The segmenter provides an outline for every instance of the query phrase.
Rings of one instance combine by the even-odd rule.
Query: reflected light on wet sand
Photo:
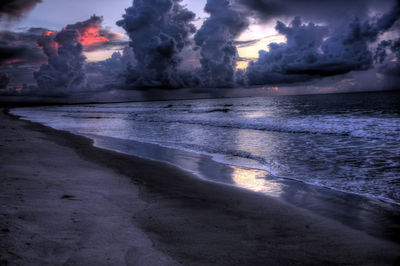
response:
[[[258,111],[260,112],[255,111],[251,113],[247,113],[242,116],[245,118],[259,118],[264,117],[266,116],[266,112]]]
[[[229,166],[233,169],[232,175],[232,179],[235,183],[237,185],[243,188],[251,190],[256,192],[260,192],[267,193],[271,195],[278,196],[282,193],[283,188],[281,184],[275,181],[265,179],[271,174],[266,171],[251,169],[235,166]]]

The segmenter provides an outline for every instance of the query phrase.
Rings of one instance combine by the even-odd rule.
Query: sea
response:
[[[379,93],[366,93],[230,98],[117,103],[107,104],[91,104],[21,108],[13,109],[12,113],[32,121],[39,122],[56,129],[64,130],[93,139],[96,146],[171,164],[193,173],[199,178],[252,190],[263,193],[280,193],[279,180],[291,180],[310,185],[362,196],[394,204],[400,204],[400,94],[395,92],[381,92]]]

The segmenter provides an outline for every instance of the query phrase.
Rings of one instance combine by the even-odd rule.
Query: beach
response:
[[[200,179],[189,173],[165,163],[144,159],[94,147],[90,139],[22,120],[2,113],[0,121],[0,168],[1,172],[0,223],[0,264],[10,265],[230,265],[393,265],[400,263],[400,244],[377,238],[333,220],[287,203],[282,200],[239,188]]]

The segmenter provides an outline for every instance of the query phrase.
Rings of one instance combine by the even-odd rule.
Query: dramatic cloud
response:
[[[185,47],[190,43],[189,36],[195,32],[195,28],[192,22],[196,16],[180,4],[181,0],[134,0],[132,6],[127,9],[123,19],[116,23],[125,29],[131,40],[130,45],[133,49],[137,63],[136,67],[131,67],[128,79],[129,86],[136,87],[182,87],[186,85],[181,73],[176,70],[182,59],[180,54]]]
[[[71,25],[66,26],[62,31],[76,31],[76,39],[83,47],[84,51],[90,51],[101,50],[110,47],[121,46],[127,44],[126,42],[122,40],[122,35],[110,31],[102,28],[102,24],[103,18],[95,15],[88,20]],[[37,44],[42,47],[47,56],[53,55],[57,52],[58,46],[58,42],[56,41],[56,37],[59,32],[57,31],[46,31],[41,38]]]
[[[236,0],[237,3],[248,10],[254,16],[263,21],[268,21],[273,20],[279,17],[291,17],[301,15],[303,19],[319,22],[329,22],[336,25],[340,22],[345,22],[354,17],[358,17],[361,19],[366,19],[368,15],[370,15],[371,11],[378,12],[386,10],[395,5],[397,0],[354,0],[350,1],[346,0],[330,0],[326,1],[316,0],[305,0],[301,1],[295,0],[287,0],[283,1],[279,0]]]
[[[91,51],[100,50],[111,47],[120,47],[129,44],[121,39],[124,37],[120,34],[111,32],[110,30],[102,28],[101,26],[103,19],[102,17],[92,16],[88,21],[80,22],[74,25],[69,26],[78,30],[79,34],[78,40],[83,46],[85,51]]]
[[[126,89],[147,90],[151,88],[165,89],[190,87],[198,91],[208,91],[212,88],[261,85],[290,84],[294,86],[298,82],[305,84],[334,81],[338,84],[351,87],[359,73],[366,73],[376,79],[376,84],[389,77],[394,79],[400,76],[400,44],[398,30],[400,26],[398,0],[343,0],[331,1],[309,0],[304,1],[290,0],[207,0],[204,11],[209,14],[197,32],[194,25],[195,15],[182,4],[182,0],[133,0],[132,6],[127,8],[122,20],[117,22],[127,33],[130,40],[129,44],[121,35],[102,27],[102,17],[94,16],[85,21],[69,25],[59,31],[37,28],[32,28],[23,32],[0,31],[0,88],[4,90],[27,91],[32,94],[59,94],[106,89]],[[267,50],[260,50],[258,59],[239,57],[237,48],[245,48],[241,56],[254,56],[248,51],[267,41],[258,31],[270,26],[269,22],[276,21],[277,36],[286,38],[286,43],[270,43]],[[41,1],[8,1],[0,3],[0,17],[17,17]],[[123,54],[117,51],[108,60],[86,63],[85,53],[110,49],[123,50]],[[250,61],[247,69],[237,69],[237,61]],[[30,79],[34,77],[37,83],[36,88]],[[264,34],[274,34],[267,30]]]
[[[46,63],[47,58],[40,48],[37,45],[37,41],[46,30],[41,28],[32,28],[24,32],[0,31],[0,67],[2,72],[6,74],[9,81],[8,88],[21,88],[25,84],[33,85],[34,81],[33,74],[41,64]]]
[[[42,65],[39,71],[34,73],[39,89],[50,92],[59,91],[68,91],[80,89],[84,84],[86,76],[83,70],[83,64],[86,58],[83,54],[83,44],[89,47],[98,43],[107,42],[108,40],[105,36],[99,35],[99,31],[102,17],[92,16],[89,20],[66,26],[62,31],[58,32],[46,31],[38,41],[38,45],[42,48],[44,52],[48,57],[48,64]]]
[[[97,16],[92,16],[89,20],[66,26],[61,32],[40,28],[32,28],[26,31],[12,32],[14,31],[0,31],[0,65],[2,72],[7,74],[10,80],[9,87],[18,88],[23,87],[23,84],[34,85],[34,72],[43,64],[50,62],[42,67],[35,77],[44,93],[51,89],[55,94],[73,84],[77,86],[77,81],[82,81],[82,86],[84,80],[83,69],[82,65],[84,60],[82,53],[78,47],[73,51],[65,47],[72,47],[71,43],[81,44],[83,52],[100,51],[111,48],[114,49],[120,48],[128,43],[122,39],[122,35],[114,33],[107,29],[101,28],[102,18]],[[70,67],[74,66],[72,72],[65,72],[68,64]],[[59,50],[62,46],[65,46],[62,50],[63,57],[59,55]],[[58,90],[53,89],[61,84]],[[71,78],[71,83],[66,79]]]
[[[0,31],[0,67],[3,67],[14,64],[23,65],[21,64],[35,65],[39,65],[45,62],[46,58],[40,48],[37,47],[37,41],[44,32],[46,32],[46,29],[38,28],[32,28],[25,32]]]
[[[1,20],[4,16],[5,17],[10,20],[11,19],[21,17],[25,12],[29,11],[34,8],[37,4],[42,2],[42,0],[1,0],[0,5],[0,18]]]
[[[396,40],[384,40],[379,44],[374,58],[379,65],[378,70],[379,73],[389,76],[400,77],[400,37]]]
[[[236,64],[238,57],[237,49],[233,40],[248,27],[249,23],[247,17],[233,6],[232,6],[228,0],[208,0],[205,9],[210,15],[204,23],[200,30],[196,34],[194,38],[196,43],[201,49],[201,58],[200,62],[202,67],[201,78],[204,87],[230,87],[235,85],[235,74]]]
[[[296,17],[292,22],[290,26],[286,26],[282,22],[278,22],[276,26],[276,30],[287,38],[287,42],[278,44],[272,42],[269,46],[269,51],[260,51],[258,60],[250,63],[247,72],[248,84],[253,85],[288,83],[306,81],[314,78],[341,74],[356,70],[366,70],[372,67],[373,63],[373,57],[368,46],[371,43],[376,41],[378,36],[390,28],[399,17],[399,7],[397,6],[375,21],[362,23],[356,18],[343,33],[329,37],[328,27],[318,26],[312,23],[306,24],[302,24],[300,18]]]
[[[126,47],[123,51],[123,53],[115,52],[110,58],[103,61],[87,63],[85,66],[85,70],[87,75],[88,85],[89,87],[92,84],[102,84],[103,87],[121,87],[125,85],[121,81],[127,75],[131,68],[137,64],[134,54],[131,47]]]
[[[78,35],[75,30],[67,29],[57,34],[55,42],[57,43],[57,54],[49,54],[48,64],[42,65],[39,71],[34,73],[34,76],[37,82],[39,89],[51,93],[57,91],[65,91],[66,93],[69,91],[78,89],[84,85],[85,75],[83,71],[83,64],[86,58],[82,53],[84,47],[77,41]]]
[[[25,84],[28,86],[32,86],[36,84],[36,81],[34,80],[33,73],[39,68],[36,66],[23,65],[19,65],[15,64],[17,65],[10,65],[2,68],[0,71],[4,73],[8,76],[9,80],[8,88],[10,89],[15,88],[22,88]]]
[[[37,82],[38,89],[48,93],[65,93],[87,89],[86,82],[86,75],[84,65],[86,58],[83,54],[83,51],[91,51],[121,44],[121,35],[113,33],[101,27],[102,22],[102,18],[94,15],[90,19],[67,26],[60,31],[45,31],[37,42],[37,44],[48,57],[48,64],[42,65],[39,71],[33,74]]]

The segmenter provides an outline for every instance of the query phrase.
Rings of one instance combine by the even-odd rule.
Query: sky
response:
[[[34,9],[22,19],[11,25],[13,30],[27,29],[33,26],[51,29],[59,29],[64,27],[65,25],[72,24],[77,21],[84,21],[94,14],[104,17],[103,26],[110,27],[113,32],[124,34],[126,33],[122,28],[117,26],[115,22],[121,18],[125,9],[131,5],[132,0],[122,0],[114,1],[111,5],[109,0],[84,0],[86,1],[72,0],[68,1],[62,0],[49,0],[36,5]],[[254,25],[241,35],[239,40],[256,39],[263,39],[263,40],[249,47],[238,48],[240,56],[245,57],[257,57],[259,50],[265,48],[269,42],[284,40],[283,36],[275,36],[274,25]],[[203,22],[209,15],[203,10],[207,0],[185,0],[181,3],[198,16],[194,23],[199,29]],[[111,51],[101,51],[90,54],[87,54],[89,61],[103,60],[111,56]],[[246,62],[241,61],[239,66],[247,65]],[[79,5],[79,9],[75,8]]]
[[[62,0],[46,0],[36,5],[26,16],[25,16],[9,25],[2,24],[3,28],[11,29],[16,31],[26,29],[33,27],[39,27],[56,30],[64,27],[69,24],[73,24],[78,21],[84,21],[94,14],[104,17],[103,23],[104,27],[110,27],[113,32],[124,34],[125,32],[121,27],[116,26],[116,21],[122,18],[125,8],[129,7],[132,3],[132,0],[122,0],[114,1],[104,0],[87,0],[83,1],[79,0],[72,0],[68,1]],[[187,0],[183,2],[185,4],[198,15],[204,18],[207,15],[202,11],[206,0],[188,1]],[[89,60],[94,61],[108,58],[111,55],[109,51],[102,51],[100,52],[89,55]],[[201,26],[201,21],[199,20],[196,24]]]
[[[399,2],[395,0],[341,0],[329,1],[307,0],[303,1],[287,0],[119,0],[115,1],[97,0],[9,0],[0,4],[0,95],[13,95],[68,96],[80,93],[97,94],[107,92],[124,95],[127,91],[146,92],[155,90],[160,94],[198,93],[222,91],[228,96],[237,94],[318,93],[398,89],[400,73]]]

